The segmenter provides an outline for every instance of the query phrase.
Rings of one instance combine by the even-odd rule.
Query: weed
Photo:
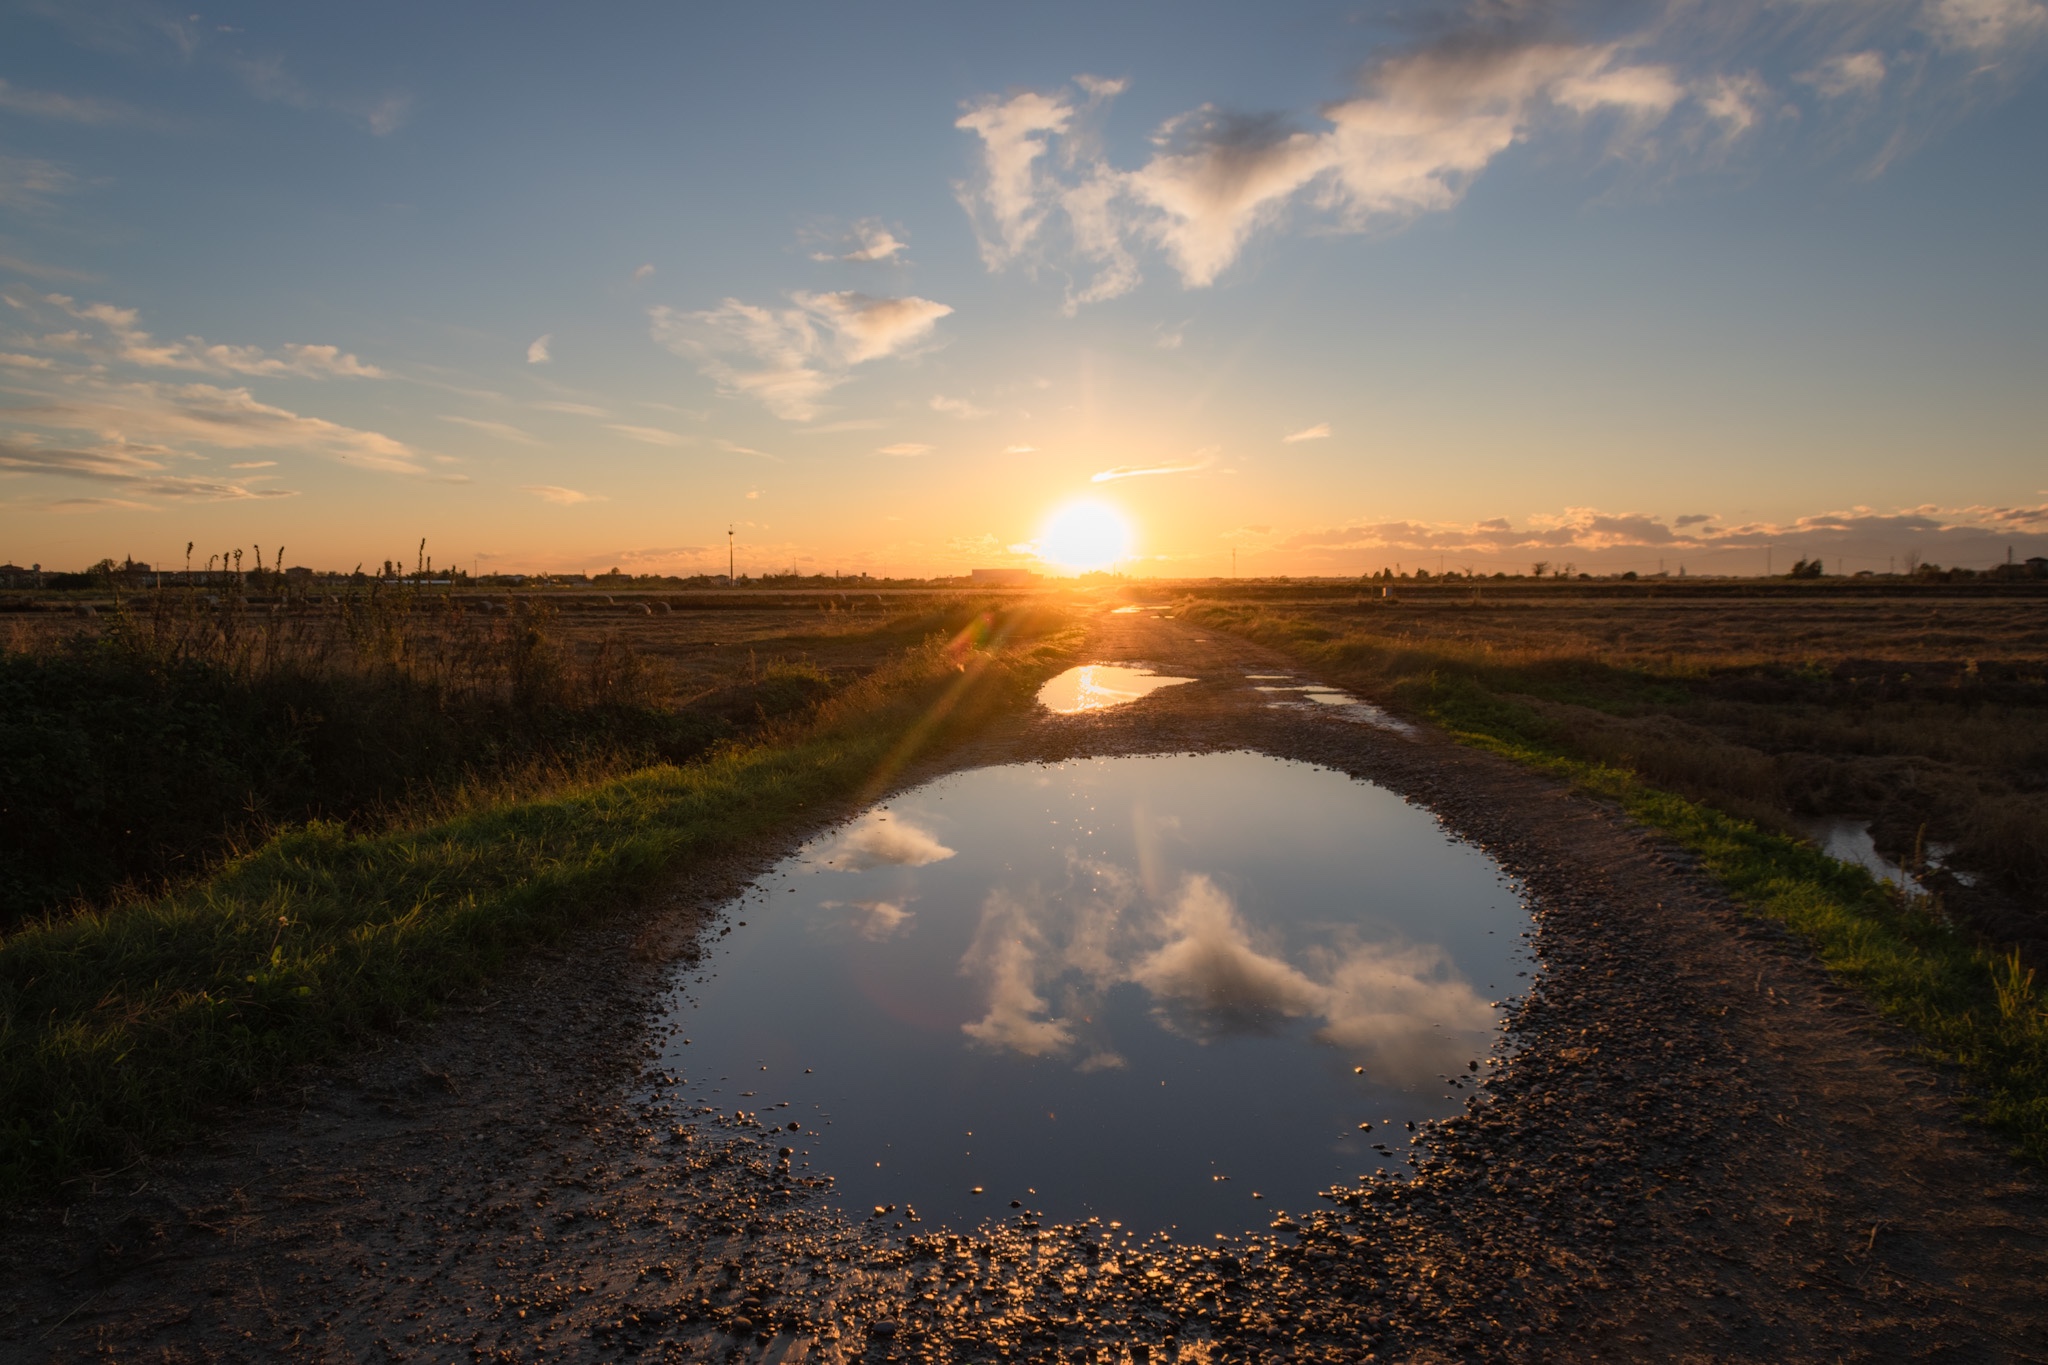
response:
[[[0,1195],[18,1196],[119,1165],[191,1133],[212,1107],[272,1084],[292,1066],[335,1052],[363,1034],[429,1016],[450,994],[482,982],[524,946],[560,937],[580,921],[634,900],[683,860],[737,847],[825,803],[881,790],[912,757],[1028,697],[1042,677],[1063,663],[1055,618],[989,618],[984,642],[936,636],[799,715],[785,714],[758,743],[728,743],[689,765],[662,764],[598,781],[568,782],[539,799],[483,800],[433,823],[365,832],[317,821],[280,833],[201,880],[150,900],[33,924],[0,939]]]

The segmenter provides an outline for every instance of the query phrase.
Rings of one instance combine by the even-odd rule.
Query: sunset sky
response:
[[[2041,0],[1720,0],[1712,4],[1176,4],[609,6],[12,4],[0,17],[0,559],[59,567],[283,544],[288,562],[340,568],[414,552],[485,570],[723,571],[727,524],[736,525],[741,569],[932,574],[1037,562],[1049,516],[1081,499],[1106,503],[1131,526],[1130,573],[1339,573],[1407,567],[1752,572],[1811,553],[1850,569],[2048,554],[2048,4]]]

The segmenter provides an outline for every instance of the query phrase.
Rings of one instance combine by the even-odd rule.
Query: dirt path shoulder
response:
[[[11,1360],[1157,1359],[1853,1361],[2048,1360],[2048,1203],[2039,1180],[1958,1120],[1952,1086],[1768,926],[1744,919],[1680,854],[1601,804],[1489,755],[1305,710],[1268,707],[1244,674],[1291,668],[1253,645],[1144,613],[1097,618],[1092,658],[1151,662],[1197,680],[1111,713],[1013,718],[904,780],[975,764],[1096,754],[1251,748],[1326,765],[1399,791],[1487,850],[1528,888],[1544,969],[1471,1111],[1429,1132],[1413,1179],[1372,1181],[1227,1246],[1134,1245],[1099,1228],[1011,1225],[912,1237],[846,1223],[763,1132],[682,1124],[668,1106],[648,1029],[658,992],[722,904],[809,831],[716,865],[685,869],[661,904],[594,928],[436,1021],[235,1118],[208,1144],[120,1175],[88,1198],[11,1215],[0,1240],[0,1357]]]

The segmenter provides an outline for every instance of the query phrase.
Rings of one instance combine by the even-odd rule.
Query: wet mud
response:
[[[1271,707],[1246,673],[1295,671],[1258,648],[1142,612],[1096,618],[1092,655],[1194,678],[1125,707],[1066,716],[1018,715],[902,779],[905,787],[961,766],[1097,755],[1251,749],[1337,768],[1402,793],[1494,857],[1529,894],[1541,964],[1465,1114],[1420,1130],[1408,1174],[1358,1180],[1223,1240],[1175,1242],[1100,1223],[1059,1224],[1022,1205],[980,1230],[938,1230],[890,1209],[860,1219],[832,1212],[824,1177],[792,1167],[790,1135],[755,1114],[691,1124],[652,1031],[663,989],[716,910],[816,828],[718,865],[683,869],[663,903],[619,915],[434,1021],[224,1122],[212,1142],[106,1179],[95,1194],[10,1214],[0,1244],[0,1358],[28,1360],[1323,1360],[1998,1361],[2048,1358],[2048,1203],[2038,1178],[1960,1121],[1956,1088],[1769,926],[1743,917],[1676,851],[1598,802],[1487,755],[1345,718],[1341,708]]]

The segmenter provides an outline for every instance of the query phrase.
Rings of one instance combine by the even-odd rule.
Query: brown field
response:
[[[14,847],[0,851],[0,931],[27,916],[163,887],[300,821],[331,818],[361,829],[398,827],[662,763],[686,763],[722,744],[750,742],[805,717],[853,683],[919,649],[1041,628],[1050,614],[1001,610],[1016,596],[948,591],[645,593],[488,593],[376,584],[335,592],[245,593],[233,581],[208,590],[0,598],[0,815],[15,831]]]
[[[1183,607],[1194,618],[1286,647],[1334,679],[1454,725],[1462,708],[1510,705],[1510,724],[1570,755],[1632,769],[1648,781],[1788,833],[1823,815],[1868,819],[1879,851],[1915,872],[1953,908],[2000,940],[2048,950],[2048,592],[2010,587],[1975,592],[1913,586],[1897,590],[1678,588],[1590,590],[1578,585],[1419,589],[1314,585],[1255,584],[1238,590],[1202,588]]]

